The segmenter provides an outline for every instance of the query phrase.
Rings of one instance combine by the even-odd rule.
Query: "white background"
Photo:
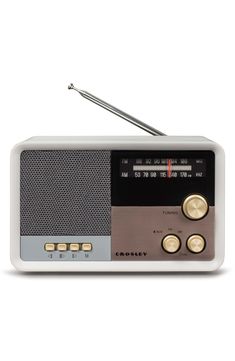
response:
[[[0,212],[1,226],[1,272],[0,321],[1,337],[0,358],[5,361],[17,359],[26,361],[51,360],[172,360],[177,361],[219,359],[229,361],[235,359],[234,342],[235,267],[234,212],[234,172],[235,66],[235,14],[234,1],[181,0],[149,1],[106,1],[102,0],[50,1],[2,0],[0,4],[0,110],[1,132],[0,152],[1,174],[0,182],[1,202]],[[69,82],[89,91],[169,134],[176,135],[203,135],[220,143],[226,150],[226,211],[226,260],[221,270],[213,274],[91,275],[64,274],[52,275],[24,275],[16,272],[9,262],[9,153],[14,144],[34,135],[143,135],[142,131],[83,99],[77,93],[66,90]]]

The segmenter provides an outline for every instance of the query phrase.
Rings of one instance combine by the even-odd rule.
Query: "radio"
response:
[[[87,92],[77,89],[72,84],[68,87],[77,91],[84,97],[156,136],[90,137],[34,137],[15,146],[11,155],[11,261],[18,270],[29,271],[136,272],[149,271],[213,271],[222,264],[224,256],[224,152],[219,145],[203,137],[179,136],[168,136],[116,108]]]

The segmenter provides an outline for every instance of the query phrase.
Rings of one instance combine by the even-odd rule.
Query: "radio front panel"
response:
[[[144,150],[130,150],[94,149],[90,150],[76,149],[31,149],[22,151],[20,155],[20,258],[26,262],[113,262],[176,261],[211,261],[215,256],[215,153],[210,150]]]
[[[117,151],[112,153],[112,260],[119,260],[185,260],[210,260],[214,258],[214,217],[215,195],[215,157],[213,152],[209,151]]]

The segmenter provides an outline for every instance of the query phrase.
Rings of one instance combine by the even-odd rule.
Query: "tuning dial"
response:
[[[189,196],[184,200],[182,208],[184,215],[188,218],[192,220],[198,220],[204,218],[208,211],[208,204],[206,199],[202,196],[197,194],[194,194]]]
[[[205,249],[206,243],[205,239],[200,235],[195,234],[195,235],[190,236],[187,241],[187,246],[190,251],[194,253],[200,253]]]
[[[162,246],[165,251],[169,253],[175,253],[179,250],[181,245],[181,241],[180,241],[179,237],[178,237],[174,235],[167,235],[167,236],[163,238],[162,242]]]

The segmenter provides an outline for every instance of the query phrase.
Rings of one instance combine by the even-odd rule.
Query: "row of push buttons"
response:
[[[92,249],[92,244],[90,243],[69,243],[71,244],[63,243],[45,243],[44,247],[45,251],[51,252],[54,251],[61,251],[59,252],[70,251],[77,252],[81,250],[82,251],[91,251]]]

